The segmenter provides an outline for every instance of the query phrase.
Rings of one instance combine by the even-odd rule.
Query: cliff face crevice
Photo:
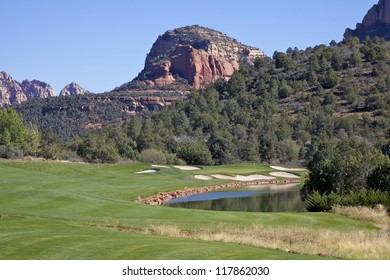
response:
[[[375,36],[382,37],[387,40],[390,40],[390,0],[381,0],[369,10],[363,19],[362,23],[358,23],[354,30],[347,28],[344,34],[344,38],[348,39],[352,37],[357,37],[361,40],[364,40],[366,36],[374,37]]]
[[[256,58],[260,58],[265,57],[265,54],[257,48],[247,46],[242,44],[220,32],[195,25],[171,30],[158,37],[152,48],[147,56],[144,69],[141,73],[135,80],[149,86],[163,86],[183,82],[182,79],[191,86],[197,89],[221,79],[229,80],[234,71],[238,70],[241,64],[253,64]]]

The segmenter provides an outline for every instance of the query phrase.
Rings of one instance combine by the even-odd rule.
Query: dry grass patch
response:
[[[384,230],[390,229],[390,219],[388,215],[387,210],[383,205],[378,205],[374,208],[364,207],[343,207],[337,206],[332,208],[332,212],[336,214],[342,215],[353,219],[360,220],[372,223],[376,226]]]
[[[230,226],[222,225],[212,228],[208,228],[200,230],[186,230],[178,228],[174,226],[162,225],[164,226],[152,226],[142,229],[128,229],[129,231],[160,236],[165,236],[178,237],[211,241],[225,242],[249,245],[280,250],[286,252],[291,252],[309,255],[315,255],[351,259],[390,259],[390,230],[370,231],[346,232],[331,230],[315,230],[307,228],[271,228],[260,225],[255,225],[248,228],[234,228]]]

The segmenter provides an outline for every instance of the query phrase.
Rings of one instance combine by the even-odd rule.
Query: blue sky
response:
[[[0,44],[0,71],[5,71],[19,81],[26,79],[38,79],[51,84],[56,90],[57,94],[67,84],[73,81],[93,92],[108,91],[134,78],[143,68],[145,58],[155,40],[167,30],[190,25],[197,24],[218,30],[245,44],[259,48],[271,56],[275,50],[284,51],[289,47],[297,47],[301,49],[320,44],[327,44],[333,39],[340,42],[346,27],[354,28],[357,22],[361,22],[366,12],[379,0],[257,0],[221,1],[203,0],[187,1],[167,0],[163,1],[85,0],[0,0],[0,12],[1,37]]]

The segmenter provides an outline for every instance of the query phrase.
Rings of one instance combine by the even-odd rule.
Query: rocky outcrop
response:
[[[21,83],[13,79],[10,75],[5,72],[0,72],[0,107],[8,106],[15,104],[19,104],[26,101],[37,98],[45,98],[55,96],[55,91],[51,86],[46,83],[36,80],[28,81],[30,80],[25,80]]]
[[[0,107],[8,106],[12,104],[18,104],[22,102],[27,100],[27,97],[23,91],[20,84],[16,81],[8,74],[5,72],[0,72]]]
[[[344,38],[348,39],[352,37],[357,37],[361,40],[364,40],[366,36],[372,37],[376,36],[385,38],[386,40],[390,40],[390,0],[381,0],[370,9],[364,18],[362,22],[357,24],[354,30],[347,28],[344,34]]]
[[[24,80],[21,85],[24,93],[26,94],[27,98],[27,100],[39,98],[46,98],[55,96],[55,90],[48,84],[47,83],[36,80],[28,81],[30,80]]]
[[[223,79],[228,80],[236,70],[238,70],[241,64],[253,64],[256,58],[260,58],[265,57],[265,54],[257,48],[247,46],[242,44],[220,32],[207,28],[194,25],[168,31],[161,35],[153,45],[146,59],[144,69],[135,80],[142,83],[147,86],[155,86],[162,87],[168,85],[186,83],[198,89],[219,79]]]
[[[87,93],[89,93],[89,91],[88,91],[76,83],[73,82],[69,84],[62,89],[59,95],[62,96],[68,96],[79,95],[83,95]]]

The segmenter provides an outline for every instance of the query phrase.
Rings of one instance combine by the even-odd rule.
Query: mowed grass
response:
[[[341,215],[325,213],[249,213],[204,211],[136,204],[137,198],[149,196],[161,192],[227,182],[222,180],[202,181],[192,178],[196,174],[262,174],[267,175],[273,170],[267,165],[237,165],[210,167],[197,171],[183,171],[173,168],[161,168],[158,173],[138,174],[134,173],[151,167],[143,164],[93,165],[83,164],[20,162],[0,160],[0,259],[313,259],[351,256],[334,253],[325,254],[318,250],[308,251],[293,247],[287,248],[270,241],[278,238],[278,232],[301,234],[302,229],[308,229],[312,233],[330,231],[336,235],[344,235],[356,232],[377,234],[379,229],[370,222],[352,219]],[[248,236],[246,240],[234,239],[236,235]],[[229,232],[227,236],[221,237],[220,232]],[[366,257],[352,255],[352,259]],[[257,242],[257,236],[265,242]]]

